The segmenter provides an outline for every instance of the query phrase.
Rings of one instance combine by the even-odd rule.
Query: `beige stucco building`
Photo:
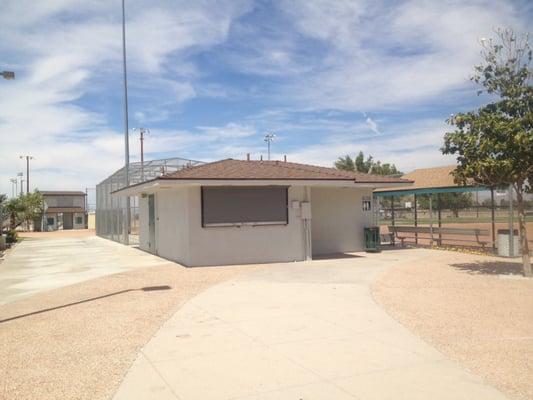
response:
[[[86,201],[85,199],[86,193],[81,191],[41,191],[45,205],[45,212],[42,223],[42,229],[46,231],[52,231],[62,229],[81,229],[85,228],[86,218]]]
[[[337,170],[329,168],[278,161],[245,161],[229,159],[189,168],[120,190],[115,195],[140,195],[140,248],[187,266],[198,266],[311,260],[314,255],[359,251],[364,249],[363,228],[372,225],[372,192],[373,188],[410,183],[405,180]]]

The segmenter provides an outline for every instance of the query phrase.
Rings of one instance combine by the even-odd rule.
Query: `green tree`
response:
[[[344,157],[339,157],[335,163],[335,167],[338,169],[350,171],[354,171],[379,175],[400,175],[403,173],[398,170],[394,164],[385,163],[383,164],[379,160],[375,162],[373,158],[370,154],[365,160],[364,152],[360,151],[354,160],[348,154]]]
[[[33,193],[29,193],[21,197],[22,205],[22,214],[21,216],[24,223],[25,221],[28,225],[33,222],[37,220],[41,220],[44,213],[44,200],[42,194],[38,191],[34,191]]]
[[[487,93],[497,98],[492,102],[472,111],[455,115],[448,120],[449,124],[455,127],[454,131],[445,134],[444,139],[443,153],[456,155],[458,164],[453,174],[457,183],[463,184],[469,181],[490,187],[505,186],[513,186],[516,196],[524,276],[532,276],[525,220],[524,193],[531,190],[533,182],[533,97],[531,61],[532,53],[527,35],[520,36],[509,30],[498,30],[496,40],[482,40],[482,63],[475,67],[475,73],[472,80],[481,86],[478,94]]]
[[[6,204],[5,207],[9,216],[10,224],[10,229],[15,229],[23,223],[30,223],[35,220],[41,218],[44,213],[44,202],[42,194],[36,190],[35,192],[23,195],[19,197],[10,199]]]
[[[337,169],[349,171],[355,171],[355,165],[353,159],[348,155],[344,156],[346,157],[339,157],[337,161],[335,162],[335,166]]]
[[[451,210],[454,216],[458,219],[460,210],[474,206],[474,202],[473,197],[471,193],[459,193],[441,193],[433,197],[432,204],[432,208],[435,210]],[[425,209],[429,209],[429,196],[420,196],[417,198],[420,208]]]
[[[4,224],[6,220],[8,217],[7,209],[6,208],[7,200],[7,196],[4,194],[0,194],[0,234],[3,232],[4,228]]]
[[[380,161],[374,162],[371,168],[370,173],[380,175],[402,175],[402,172],[398,170],[394,164],[385,163],[383,164],[382,165]]]
[[[374,164],[373,159],[373,157],[369,155],[366,160],[362,151],[360,151],[355,160],[355,163],[356,171],[366,173],[370,173],[371,170]]]

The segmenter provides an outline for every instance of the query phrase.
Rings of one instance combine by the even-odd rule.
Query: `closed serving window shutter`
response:
[[[287,193],[287,187],[202,187],[202,222],[203,226],[215,226],[247,224],[288,224]]]

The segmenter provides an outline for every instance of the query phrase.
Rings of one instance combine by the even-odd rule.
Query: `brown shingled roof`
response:
[[[376,192],[409,189],[407,190],[452,187],[460,186],[455,183],[452,175],[451,174],[456,167],[455,165],[450,165],[441,167],[417,169],[409,173],[402,176],[403,179],[408,179],[414,181],[413,185],[407,188],[403,187],[390,187],[376,190]]]
[[[354,181],[360,183],[409,183],[409,180],[362,173],[339,170],[334,168],[330,168],[282,161],[249,161],[229,159],[218,161],[183,169],[161,177],[160,179],[185,180],[339,180]]]

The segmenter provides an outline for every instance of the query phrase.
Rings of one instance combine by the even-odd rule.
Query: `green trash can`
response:
[[[364,231],[365,251],[370,252],[380,252],[380,236],[379,227],[364,227]]]

